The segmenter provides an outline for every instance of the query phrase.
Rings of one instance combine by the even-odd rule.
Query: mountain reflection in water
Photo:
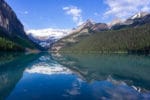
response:
[[[42,99],[49,100],[93,100],[108,99],[112,99],[116,100],[117,99],[131,100],[140,99],[138,100],[145,99],[150,99],[150,78],[148,77],[150,69],[150,64],[149,60],[150,60],[149,56],[125,55],[97,55],[93,54],[89,55],[79,54],[81,55],[75,54],[51,55],[47,53],[36,54],[31,56],[27,55],[22,58],[17,59],[17,65],[14,60],[10,63],[15,65],[11,66],[13,67],[9,67],[10,64],[4,64],[0,71],[0,97],[4,99],[11,100],[44,100]],[[5,84],[6,82],[6,78],[8,82],[10,80],[9,84]],[[5,89],[1,88],[5,86]],[[27,59],[31,59],[27,61]],[[8,87],[12,87],[11,89]],[[8,90],[6,94],[6,90]]]

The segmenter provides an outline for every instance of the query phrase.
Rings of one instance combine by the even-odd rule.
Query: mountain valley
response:
[[[0,0],[0,47],[1,51],[28,51],[32,50],[45,51],[51,51],[55,52],[64,51],[76,52],[80,51],[84,51],[109,52],[120,52],[139,51],[143,51],[143,50],[149,53],[150,49],[150,28],[149,30],[150,24],[150,13],[146,12],[140,12],[130,17],[125,20],[117,19],[109,23],[98,23],[93,21],[89,19],[85,22],[76,28],[71,29],[73,30],[67,29],[51,29],[51,28],[39,30],[32,30],[24,31],[24,27],[20,21],[17,17],[15,13],[12,9],[4,0]]]

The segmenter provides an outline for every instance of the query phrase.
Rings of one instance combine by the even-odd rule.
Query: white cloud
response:
[[[69,6],[67,7],[63,7],[63,9],[66,13],[67,15],[71,15],[73,19],[73,20],[77,25],[81,25],[83,23],[82,14],[81,16],[82,10],[75,6]]]
[[[112,15],[113,17],[126,18],[140,11],[143,11],[150,12],[150,0],[107,0],[104,2],[108,5],[109,9],[105,12],[104,16],[108,16]]]

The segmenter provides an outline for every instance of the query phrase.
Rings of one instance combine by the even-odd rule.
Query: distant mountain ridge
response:
[[[150,13],[146,12],[139,12],[129,18],[130,19],[135,19],[144,17],[148,15]]]
[[[45,48],[51,48],[51,45],[55,44],[55,42],[63,40],[61,44],[60,42],[61,45],[65,44],[64,41],[68,43],[76,43],[80,41],[80,39],[88,36],[91,35],[96,32],[100,32],[110,30],[118,30],[124,28],[137,27],[143,25],[147,23],[150,23],[150,13],[144,12],[140,12],[132,16],[125,20],[117,19],[108,24],[104,23],[97,23],[89,19],[84,23],[76,28],[74,28],[66,34],[64,33],[67,31],[63,32],[62,30],[63,36],[61,33],[60,36],[56,36],[56,34],[59,34],[59,32],[55,34],[53,34],[53,31],[49,30],[33,30],[26,32],[32,34],[28,34],[29,38],[36,43]],[[46,36],[35,36],[36,33],[45,34],[50,34]]]
[[[116,30],[128,27],[137,27],[145,24],[150,23],[150,13],[146,12],[140,12],[138,13],[137,13],[134,15],[130,17],[124,21],[120,21],[120,24],[119,22],[115,24],[112,26],[111,27],[112,30]]]
[[[96,23],[93,21],[89,19],[86,21],[86,22],[79,26],[71,32],[74,33],[76,33],[86,29],[89,31],[101,31],[108,30],[108,25],[104,23]]]
[[[105,31],[110,29],[114,30],[113,29],[118,26],[119,27],[120,25],[120,28],[115,28],[118,29],[124,28],[124,26],[129,27],[134,27],[142,25],[149,23],[150,23],[150,13],[146,12],[139,12],[134,15],[126,19],[127,20],[116,19],[109,23],[108,24],[104,23],[96,23],[93,21],[89,19],[84,23],[76,28],[76,29],[73,30],[72,33],[75,33],[85,29],[90,29],[88,30],[96,32]]]
[[[138,13],[130,17],[124,21],[120,20],[117,20],[111,24],[99,23],[95,23],[89,20],[88,19],[85,23],[73,30],[71,34],[63,38],[54,44],[51,48],[52,51],[60,51],[65,50],[78,51],[82,50],[86,51],[86,49],[89,50],[103,50],[101,51],[108,50],[106,51],[113,50],[115,53],[115,49],[119,51],[119,49],[125,51],[131,50],[131,51],[136,49],[137,50],[144,49],[149,50],[149,38],[144,37],[150,35],[150,33],[148,34],[150,22],[150,13],[146,13],[142,12],[140,13]],[[124,47],[123,47],[118,43],[119,44],[113,43],[116,42],[117,38],[119,39],[119,37],[122,38],[125,34],[123,34],[124,32],[128,36],[124,37],[126,38],[119,41],[123,41],[124,45]],[[128,40],[130,39],[125,39],[128,38],[126,37],[131,38],[134,40],[132,41]],[[104,48],[100,48],[103,44]],[[112,46],[114,45],[114,47],[112,47],[110,46],[111,44],[112,43]],[[136,48],[136,45],[140,45],[138,48],[137,46]],[[137,35],[136,37],[136,34],[135,32],[137,32]],[[105,45],[109,45],[107,46],[105,48]],[[132,47],[131,45],[135,46],[135,47]],[[121,31],[122,28],[124,31]],[[138,40],[135,40],[134,39],[134,38],[137,39]],[[111,42],[107,42],[108,41],[113,41]],[[114,37],[116,37],[116,41],[115,39]],[[84,39],[84,43],[82,42]],[[139,39],[139,43],[137,43],[138,41]],[[91,43],[89,42],[87,41],[91,41]],[[126,33],[127,31],[129,34]],[[78,46],[81,45],[82,43],[82,46]],[[111,26],[111,27],[109,26],[110,24]],[[139,32],[141,32],[142,33],[138,33]],[[109,33],[110,35],[110,36],[108,35]],[[104,38],[104,39],[102,38],[103,36]],[[109,40],[106,39],[109,38]],[[132,42],[131,43],[131,44],[128,43]],[[140,44],[142,44],[142,46],[141,46]],[[135,30],[140,30],[138,31]],[[143,37],[142,35],[143,32]],[[96,44],[95,46],[93,45]],[[146,26],[143,26],[144,25]],[[135,29],[136,28],[138,29]],[[104,31],[106,32],[103,32]],[[122,35],[121,33],[122,32]],[[103,35],[100,35],[101,34]],[[142,37],[139,37],[140,36]],[[125,41],[126,40],[128,41]],[[97,41],[99,42],[96,42]],[[135,43],[132,43],[133,42]],[[116,47],[118,48],[115,48]],[[70,48],[72,49],[69,49]],[[80,49],[81,48],[83,49]]]
[[[70,45],[70,46],[77,43],[82,40],[82,39],[91,35],[95,32],[99,32],[104,31],[109,29],[107,24],[103,23],[96,23],[91,20],[87,20],[86,22],[79,26],[75,29],[72,30],[70,34],[63,38],[59,40],[57,41],[59,42],[54,43],[52,47],[51,46],[51,50],[56,51],[60,50],[61,48],[67,46],[65,45]]]
[[[31,30],[27,31],[27,34],[30,39],[41,46],[42,47],[46,49],[48,49],[53,43],[62,38],[70,34],[70,30],[66,29],[49,29],[51,28],[47,29],[35,30]]]
[[[51,45],[57,41],[61,40],[60,39],[76,33],[87,33],[91,31],[95,31],[97,32],[101,31],[108,30],[108,28],[107,24],[103,23],[96,23],[89,19],[89,20],[86,21],[86,22],[79,26],[75,29],[71,30],[63,29],[49,29],[35,30],[31,30],[27,31],[27,34],[30,39],[41,46],[45,48],[47,48],[51,47]]]

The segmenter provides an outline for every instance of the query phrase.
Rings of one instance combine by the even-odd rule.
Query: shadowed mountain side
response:
[[[23,25],[20,21],[15,13],[11,7],[7,4],[5,0],[0,0],[0,51],[22,51],[34,49],[34,50],[39,49],[43,50],[42,46],[41,48],[38,44],[36,44],[28,38],[24,30],[24,26]]]

